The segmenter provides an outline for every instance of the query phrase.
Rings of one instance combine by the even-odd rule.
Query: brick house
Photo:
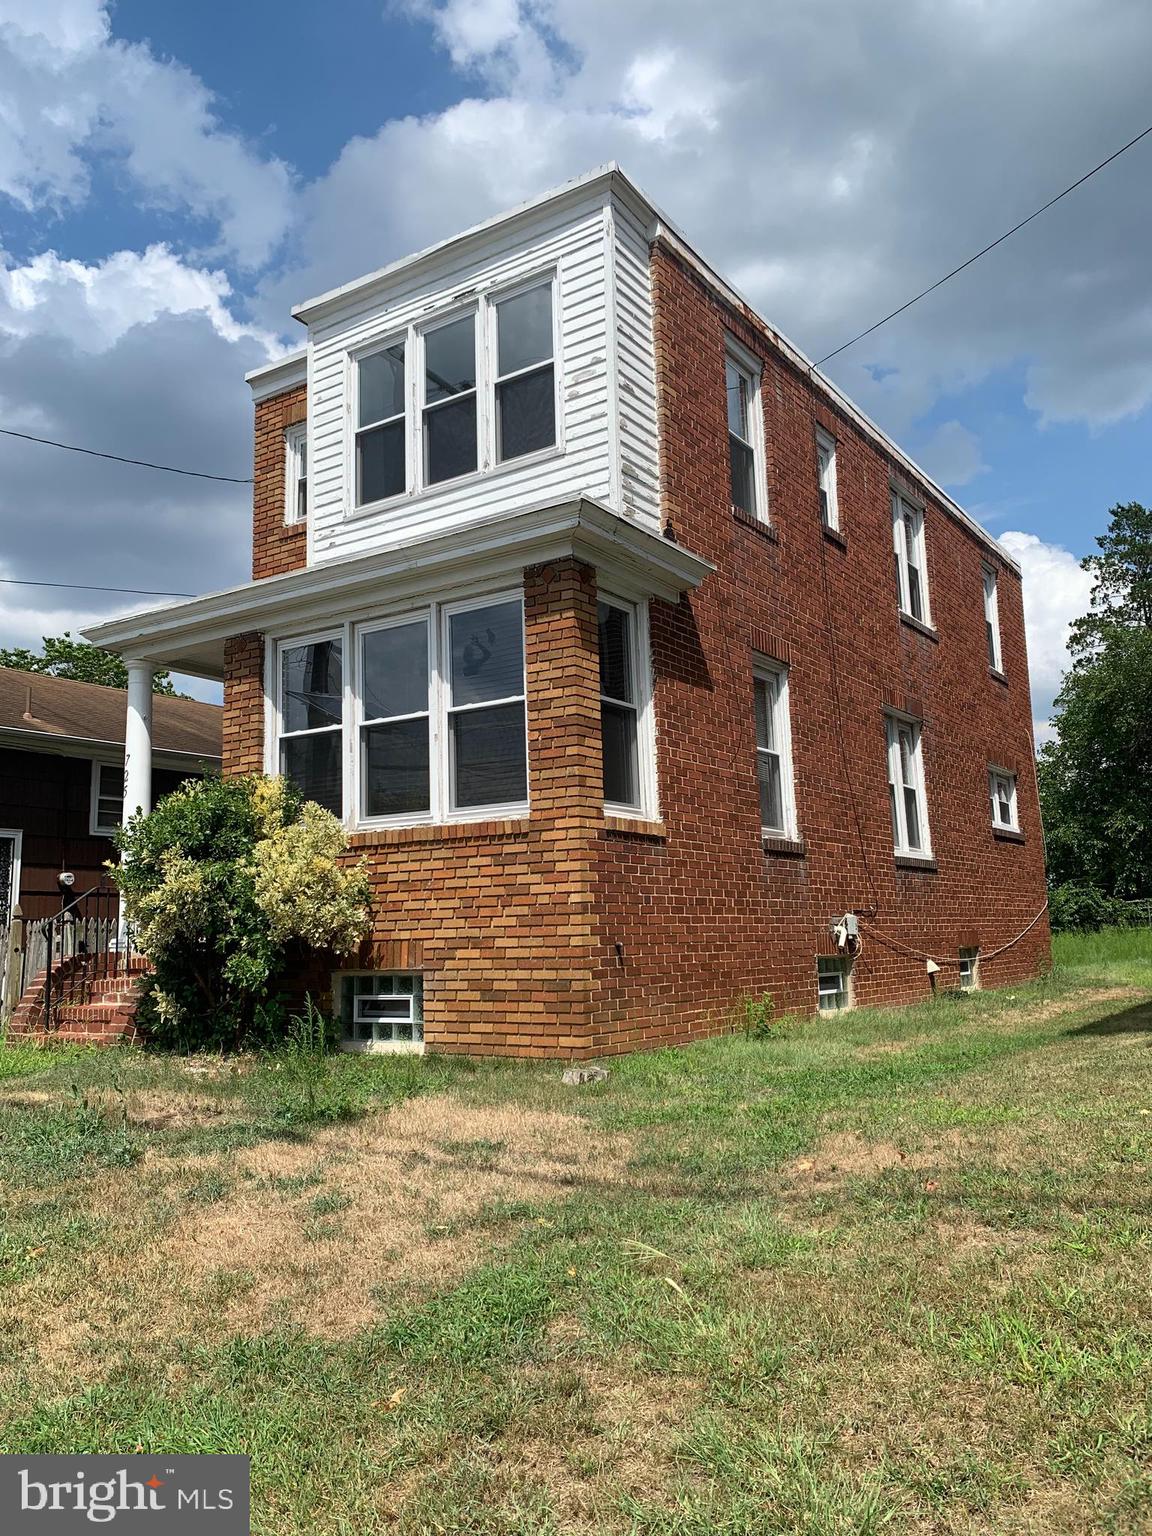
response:
[[[157,665],[225,679],[224,771],[283,771],[343,818],[374,884],[374,937],[356,965],[299,981],[332,996],[350,1047],[583,1057],[726,1030],[741,999],[771,993],[778,1010],[910,1001],[939,986],[1001,984],[1036,973],[1050,954],[1019,570],[1010,556],[718,276],[616,166],[607,166],[503,216],[297,307],[307,346],[248,377],[256,404],[252,583],[97,627],[88,636],[128,658],[141,742],[147,739],[148,678]],[[129,803],[142,803],[148,786],[129,772]]]

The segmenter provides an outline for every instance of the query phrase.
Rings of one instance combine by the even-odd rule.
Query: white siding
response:
[[[609,393],[607,214],[600,191],[581,206],[543,210],[528,223],[494,229],[479,247],[397,276],[396,287],[356,297],[311,326],[309,341],[310,471],[309,561],[315,562],[352,556],[518,507],[585,494],[605,502],[611,500],[613,455]],[[563,453],[519,466],[515,463],[413,495],[375,513],[352,514],[350,382],[349,354],[481,289],[497,288],[551,268],[557,271],[560,347],[558,359]]]
[[[658,527],[660,516],[659,453],[656,380],[648,232],[645,219],[617,196],[613,200],[616,338],[617,410],[620,461],[619,490],[621,511]]]

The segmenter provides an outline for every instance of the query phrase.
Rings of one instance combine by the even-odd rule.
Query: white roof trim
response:
[[[144,611],[89,627],[83,637],[109,650],[172,665],[196,652],[199,664],[180,668],[208,676],[222,673],[224,640],[239,633],[328,621],[398,598],[424,598],[433,587],[508,573],[552,560],[574,557],[605,573],[614,590],[677,601],[682,593],[696,588],[715,567],[706,560],[590,499],[582,499],[499,514],[458,529],[342,561],[327,562],[162,608]],[[205,661],[210,649],[214,661],[210,668]]]
[[[250,386],[254,401],[259,401],[306,383],[308,350],[306,346],[297,349],[286,356],[245,373],[245,380]]]

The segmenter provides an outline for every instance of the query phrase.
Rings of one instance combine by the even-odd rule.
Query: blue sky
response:
[[[608,158],[617,158],[769,319],[816,358],[909,297],[1147,125],[1145,61],[1152,47],[1152,13],[1142,0],[932,0],[893,8],[887,0],[719,0],[704,13],[694,0],[340,0],[339,5],[77,0],[0,0],[0,424],[135,455],[244,475],[250,455],[250,410],[241,374],[302,335],[287,316],[290,304],[495,212]],[[1025,567],[1037,718],[1045,720],[1059,678],[1067,623],[1086,602],[1079,565],[1115,501],[1148,498],[1152,325],[1148,280],[1150,139],[981,263],[828,366],[832,376],[1014,551]],[[0,442],[1,574],[202,591],[246,578],[248,510],[244,490],[160,476]],[[122,606],[115,597],[0,586],[0,643],[27,642]]]

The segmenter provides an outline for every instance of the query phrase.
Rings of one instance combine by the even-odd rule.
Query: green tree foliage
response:
[[[337,817],[300,797],[283,779],[255,776],[191,780],[163,799],[149,816],[135,816],[117,837],[123,859],[112,875],[123,892],[137,947],[152,961],[153,975],[140,1019],[155,1042],[184,1049],[224,1049],[264,1041],[283,1019],[275,993],[290,960],[308,950],[345,954],[356,950],[369,928],[369,889],[362,866],[345,862],[346,839]]]
[[[126,663],[118,656],[81,640],[75,641],[67,630],[62,636],[42,637],[42,648],[40,654],[23,647],[0,649],[0,665],[24,671],[123,689],[128,685],[128,673]],[[153,686],[155,693],[167,696],[178,696],[168,672],[157,672]]]
[[[1082,566],[1094,575],[1090,612],[1074,624],[1070,644],[1073,661],[1056,702],[1055,739],[1041,750],[1039,764],[1041,794],[1046,830],[1051,885],[1094,888],[1110,899],[1152,896],[1152,512],[1136,502],[1113,507],[1108,532],[1096,540],[1101,553],[1086,558]]]

